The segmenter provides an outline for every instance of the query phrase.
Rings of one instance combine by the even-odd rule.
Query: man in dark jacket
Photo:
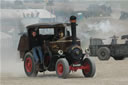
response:
[[[41,64],[42,62],[43,64],[43,57],[40,45],[39,39],[37,35],[36,31],[32,31],[32,36],[31,43],[33,55],[36,63],[38,63],[39,61],[39,59],[37,53],[39,54]]]

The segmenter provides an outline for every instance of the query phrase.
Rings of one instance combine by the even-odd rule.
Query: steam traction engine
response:
[[[76,71],[79,69],[81,69],[84,76],[87,77],[93,77],[95,73],[96,68],[94,63],[91,59],[86,57],[86,53],[83,53],[83,52],[80,45],[80,38],[79,40],[76,36],[76,17],[71,15],[70,20],[71,23],[62,23],[40,24],[36,24],[28,26],[27,27],[27,34],[23,34],[20,39],[18,50],[20,53],[20,57],[23,59],[24,63],[24,67],[26,75],[30,77],[31,76],[36,76],[38,72],[51,71],[56,71],[57,76],[63,78],[67,78],[71,70],[72,71]],[[43,64],[40,63],[40,62],[37,64],[35,63],[33,54],[31,50],[32,50],[31,45],[31,30],[33,29],[37,29],[37,34],[40,36],[38,36],[41,43],[42,52],[44,55]],[[58,34],[59,34],[60,30],[64,34],[63,38],[60,38]],[[49,30],[51,34],[46,34],[46,31],[41,33],[40,31],[46,29],[48,32]],[[71,26],[71,30],[66,28],[70,26]],[[53,31],[50,31],[51,30]],[[51,33],[52,32],[54,33]]]

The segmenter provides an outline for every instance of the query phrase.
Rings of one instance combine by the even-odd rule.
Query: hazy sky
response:
[[[16,1],[14,0],[0,0],[1,1]]]
[[[16,1],[14,0],[0,0],[3,1]]]
[[[79,1],[77,2],[82,1],[128,1],[128,0],[69,0],[72,1]],[[0,0],[1,1],[16,1],[14,0]],[[22,1],[24,0],[20,0],[18,1]],[[27,1],[28,0],[26,0],[26,1]],[[60,0],[60,1],[61,1],[62,0]]]

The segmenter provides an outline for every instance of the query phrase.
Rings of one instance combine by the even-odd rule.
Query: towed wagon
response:
[[[70,20],[71,23],[47,23],[35,24],[27,26],[27,34],[23,34],[20,39],[19,43],[18,50],[20,54],[20,59],[21,57],[24,62],[24,68],[26,75],[30,77],[33,76],[37,76],[38,72],[52,71],[56,71],[57,76],[61,78],[67,78],[70,72],[72,71],[76,71],[79,69],[81,69],[84,76],[87,77],[93,77],[95,73],[95,65],[93,61],[89,58],[86,57],[86,53],[84,53],[82,49],[80,44],[80,40],[76,35],[76,25],[77,27],[76,21],[76,17],[71,15]],[[37,31],[38,37],[41,44],[40,45],[42,52],[44,56],[43,62],[41,65],[40,61],[37,65],[35,62],[33,58],[34,57],[32,52],[31,39],[31,31],[34,29],[38,30]],[[61,30],[62,31],[64,35],[63,38],[59,38],[58,32]]]

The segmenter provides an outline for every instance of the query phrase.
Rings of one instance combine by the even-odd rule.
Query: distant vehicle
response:
[[[128,57],[128,35],[124,35],[123,34],[122,39],[126,39],[125,43],[123,44],[117,44],[117,38],[119,38],[114,35],[112,38],[111,36],[112,40],[111,44],[108,45],[103,43],[102,39],[96,38],[91,38],[90,41],[90,47],[89,45],[90,52],[90,56],[99,56],[97,57],[101,60],[109,60],[110,56],[111,56],[116,60],[122,60],[126,57]]]
[[[70,19],[71,23],[59,23],[49,24],[51,23],[36,24],[28,26],[27,27],[27,34],[23,34],[20,39],[18,50],[20,53],[20,58],[22,58],[24,62],[24,67],[26,75],[30,77],[31,76],[36,76],[38,72],[52,71],[56,71],[57,76],[61,78],[67,78],[71,70],[72,71],[76,71],[79,69],[81,69],[84,76],[87,77],[93,77],[95,73],[95,65],[90,58],[86,57],[86,53],[83,53],[83,52],[80,45],[80,38],[79,40],[76,36],[76,17],[74,16],[73,15]],[[35,64],[31,46],[31,38],[32,36],[30,31],[34,29],[36,29],[39,36],[40,42],[43,44],[39,45],[42,47],[42,52],[44,55],[44,60],[43,64],[39,64],[41,63]],[[59,35],[59,31],[63,32],[64,35],[63,38],[60,38]],[[69,26],[71,26],[71,29],[68,29]],[[68,31],[69,30],[71,31]],[[70,35],[71,34],[73,35]]]

